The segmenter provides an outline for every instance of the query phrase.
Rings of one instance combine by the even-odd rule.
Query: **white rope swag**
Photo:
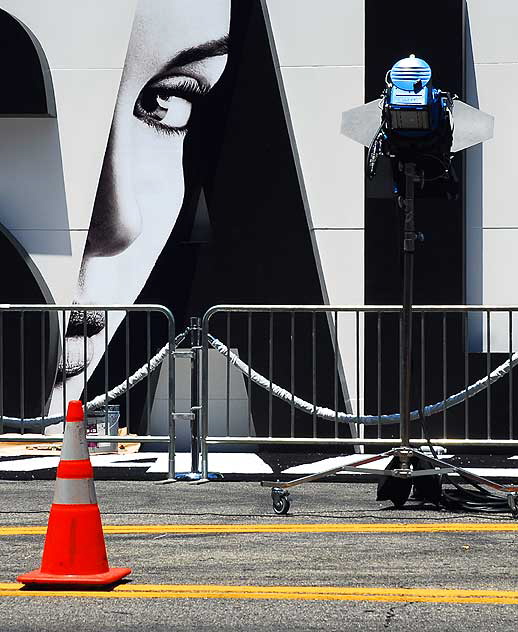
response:
[[[115,387],[107,392],[94,398],[87,403],[85,409],[87,413],[96,410],[123,395],[134,386],[143,380],[161,365],[169,351],[169,343],[167,343],[147,362],[131,376]],[[3,421],[6,425],[16,427],[37,426],[40,428],[64,421],[64,415],[55,415],[48,417],[40,417],[23,419],[4,416]],[[175,338],[175,347],[182,343],[187,335],[187,330]]]
[[[326,420],[369,425],[400,423],[400,413],[358,416],[353,414],[337,411],[308,402],[297,396],[253,370],[223,343],[209,333],[208,340],[213,348],[228,359],[228,361],[252,381],[266,390],[271,391],[273,395],[300,410]],[[514,353],[510,358],[490,373],[465,389],[439,402],[424,407],[423,411],[415,410],[411,412],[410,419],[416,422],[422,415],[428,417],[457,405],[474,396],[510,372],[518,363],[518,353]],[[134,386],[143,380],[161,365],[169,351],[169,343],[167,343],[147,362],[131,376],[109,391],[90,400],[86,405],[86,413],[98,409],[123,395]],[[4,416],[3,421],[6,425],[18,428],[32,426],[45,427],[64,420],[63,414],[54,416],[22,419]],[[175,346],[180,345],[187,335],[187,330],[175,338]]]
[[[337,420],[341,422],[366,424],[366,425],[398,423],[401,418],[399,413],[359,416],[342,412],[334,411],[328,408],[315,405],[298,397],[259,374],[247,365],[223,343],[209,334],[209,342],[213,348],[229,359],[230,363],[238,369],[255,383],[273,393],[277,397],[293,405],[299,410],[329,421]],[[518,362],[518,353],[514,353],[511,358],[498,367],[491,373],[463,390],[439,402],[426,406],[422,412],[425,418],[457,405],[474,396],[507,374]],[[416,410],[411,412],[410,419],[416,422],[421,416],[421,411]]]

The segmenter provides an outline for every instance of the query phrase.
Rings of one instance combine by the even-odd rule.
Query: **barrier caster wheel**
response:
[[[278,515],[284,515],[288,513],[291,504],[289,498],[289,492],[283,489],[277,488],[272,488],[272,494],[273,508],[274,512]]]

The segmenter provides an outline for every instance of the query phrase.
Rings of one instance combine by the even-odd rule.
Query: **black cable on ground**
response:
[[[445,480],[456,489],[454,491],[441,489],[441,496],[440,501],[442,506],[448,509],[453,510],[469,511],[487,513],[499,513],[511,511],[507,500],[493,494],[475,482],[466,478],[459,472],[458,474],[467,484],[472,486],[474,489],[467,488],[455,481],[447,474],[441,475],[441,478]],[[439,459],[434,447],[431,442],[426,426],[425,418],[422,413],[419,418],[423,432],[431,453],[435,459]]]

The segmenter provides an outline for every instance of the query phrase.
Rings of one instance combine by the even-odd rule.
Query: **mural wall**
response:
[[[23,283],[25,302],[86,303],[161,303],[172,309],[180,329],[215,303],[262,303],[351,304],[399,302],[397,239],[390,240],[395,211],[364,189],[362,148],[340,135],[341,112],[372,98],[383,88],[383,69],[410,52],[433,56],[442,84],[497,117],[494,140],[484,149],[468,150],[465,165],[458,160],[462,197],[437,213],[432,206],[424,214],[422,230],[433,238],[425,243],[435,263],[418,268],[418,302],[514,302],[513,286],[500,280],[500,269],[513,260],[515,224],[511,208],[513,156],[507,149],[516,131],[510,108],[493,87],[505,76],[512,76],[518,52],[511,25],[518,24],[515,2],[502,0],[489,10],[484,0],[441,1],[437,16],[449,15],[443,46],[436,46],[436,33],[443,28],[442,18],[413,30],[409,1],[396,0],[383,9],[369,0],[183,0],[45,0],[1,0],[2,71],[12,89],[0,107],[0,221],[8,237],[6,246],[33,283]],[[44,406],[47,413],[61,410],[64,384],[69,398],[81,396],[86,360],[91,394],[104,390],[104,340],[110,340],[110,384],[122,382],[128,369],[122,353],[127,332],[120,319],[93,312],[86,322],[88,342],[84,359],[82,314],[73,312],[67,325],[67,355],[62,361],[49,337],[60,325],[49,321],[48,376]],[[368,409],[372,391],[368,322],[362,330],[362,369],[356,385],[354,327],[346,324],[338,333],[342,364],[340,406],[360,413]],[[258,335],[249,347],[245,329],[237,325],[233,347],[254,360],[254,368],[265,373],[268,363],[267,350]],[[153,393],[145,386],[132,390],[130,409],[122,411],[132,430],[143,431],[145,402]],[[136,318],[131,321],[131,371],[146,360],[145,324]],[[327,321],[318,321],[319,372],[331,371],[332,336]],[[297,366],[297,395],[312,400],[311,376],[304,365]],[[252,391],[254,425],[260,430],[266,422],[263,395]],[[317,384],[319,404],[334,406],[331,379]],[[290,384],[290,363],[280,360],[273,378],[280,384]],[[404,15],[407,34],[395,43],[389,30]],[[165,331],[159,326],[152,330],[151,346],[154,351],[164,343]],[[1,302],[16,302],[16,284],[3,285]],[[482,351],[482,331],[470,341],[473,354]],[[26,401],[24,413],[40,411],[41,402]],[[280,426],[290,423],[281,407],[274,413]],[[5,414],[20,415],[20,406],[13,400]],[[3,369],[19,363],[14,349]],[[309,421],[296,417],[302,435]],[[279,338],[290,334],[287,326],[279,325]],[[301,322],[301,342],[310,329]],[[214,321],[216,336],[224,325]],[[518,83],[505,81],[507,91]]]
[[[322,303],[324,299],[300,179],[265,8],[259,1],[199,0],[153,0],[121,5],[122,16],[104,13],[103,20],[119,22],[114,35],[78,3],[53,2],[47,8],[63,28],[63,49],[74,41],[66,56],[49,35],[49,17],[28,2],[5,2],[2,6],[30,29],[46,54],[56,94],[56,119],[44,113],[38,123],[54,125],[55,158],[45,160],[56,170],[63,211],[53,227],[38,227],[34,208],[13,184],[13,189],[39,242],[35,245],[26,237],[21,245],[38,266],[49,289],[47,301],[62,303],[101,304],[161,303],[173,309],[180,330],[192,315],[201,315],[213,303]],[[81,396],[85,361],[90,378],[88,394],[105,389],[103,355],[106,337],[110,342],[110,384],[117,384],[127,376],[123,350],[126,330],[115,316],[106,324],[103,311],[89,313],[85,325],[82,312],[71,312],[66,333],[66,357],[57,366],[55,383],[45,408],[50,414],[61,411],[64,385],[67,399]],[[144,323],[136,318],[131,321],[131,371],[147,359]],[[267,363],[267,349],[259,337],[248,350],[245,332],[237,328],[234,346],[244,354],[252,353],[258,371]],[[150,388],[132,390],[129,421],[133,430],[143,430],[142,410]],[[331,337],[326,319],[317,324],[323,365],[330,363]],[[303,396],[309,396],[312,387],[306,371],[297,368],[297,384]],[[156,350],[166,340],[163,327],[152,331],[151,349]],[[289,376],[288,362],[279,362],[275,379],[284,384]],[[264,424],[260,393],[254,403],[254,424]],[[20,164],[26,174],[38,170],[20,150]],[[332,402],[331,387],[324,382],[319,389],[323,401]],[[94,34],[97,45],[90,57],[84,46]],[[45,204],[49,196],[40,190],[33,194]],[[85,326],[88,338],[86,359],[82,336]],[[15,119],[24,130],[32,119]],[[5,129],[13,129],[13,119],[4,119]],[[3,199],[5,209],[13,208],[12,200]],[[54,269],[48,266],[49,257],[57,259]],[[34,129],[27,136],[38,139]],[[57,218],[55,208],[47,215]]]

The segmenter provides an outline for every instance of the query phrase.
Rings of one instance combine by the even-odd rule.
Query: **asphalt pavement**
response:
[[[60,589],[55,597],[42,593],[31,597],[14,586],[16,575],[39,566],[44,538],[41,529],[28,536],[21,527],[45,526],[52,497],[53,482],[41,481],[0,481],[0,614],[1,630],[192,630],[388,630],[453,631],[462,630],[499,631],[516,630],[518,587],[514,550],[518,540],[518,523],[507,514],[490,515],[453,513],[414,503],[401,510],[375,500],[376,485],[364,483],[311,483],[292,490],[293,505],[287,517],[273,514],[269,490],[254,482],[218,482],[197,486],[181,483],[160,486],[151,482],[99,481],[96,487],[104,523],[109,560],[112,566],[129,566],[134,570],[125,585],[96,594]]]

